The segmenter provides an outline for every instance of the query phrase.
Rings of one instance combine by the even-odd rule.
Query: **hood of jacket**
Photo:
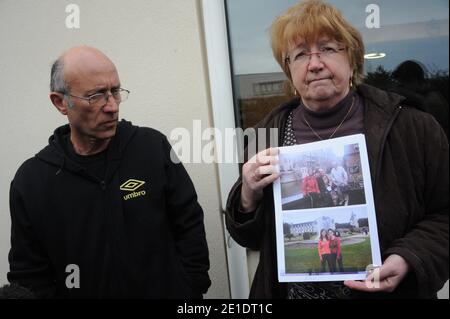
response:
[[[36,158],[49,164],[58,167],[57,175],[62,170],[67,170],[73,173],[81,175],[85,175],[85,168],[81,166],[70,158],[66,152],[63,139],[68,134],[70,134],[70,127],[68,123],[55,129],[54,133],[49,137],[49,141],[47,146],[35,155]],[[115,161],[119,162],[126,147],[133,137],[139,126],[134,126],[130,121],[122,120],[118,123],[115,136],[111,140],[107,149],[107,162]]]

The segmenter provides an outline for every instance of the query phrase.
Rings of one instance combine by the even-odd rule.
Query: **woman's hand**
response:
[[[263,189],[277,179],[279,176],[275,166],[277,163],[278,148],[269,148],[258,153],[243,165],[242,172],[241,206],[245,212],[250,212],[255,210],[263,195]]]
[[[348,287],[352,289],[368,292],[393,292],[409,271],[409,266],[402,256],[394,254],[388,257],[380,268],[374,271],[368,275],[365,282],[359,281],[345,281],[344,284]]]

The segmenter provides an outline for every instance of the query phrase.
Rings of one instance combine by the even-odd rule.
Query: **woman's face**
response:
[[[328,230],[328,235],[330,238],[334,238],[334,232],[330,230],[329,232]]]
[[[328,109],[334,106],[346,96],[349,91],[350,85],[350,80],[353,72],[348,59],[345,47],[329,37],[321,37],[314,43],[308,44],[301,41],[288,53],[289,59],[289,67],[293,84],[299,93],[304,104],[313,111],[320,111]]]

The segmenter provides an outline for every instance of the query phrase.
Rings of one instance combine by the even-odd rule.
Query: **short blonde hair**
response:
[[[299,39],[302,39],[308,43],[310,43],[322,36],[329,36],[346,46],[346,50],[350,65],[353,69],[352,84],[356,86],[362,82],[364,69],[364,44],[360,33],[345,20],[341,12],[336,8],[331,5],[318,0],[309,0],[300,3],[290,8],[281,15],[275,19],[270,28],[272,52],[275,58],[289,79],[291,79],[289,68],[286,62],[287,52],[295,46]]]

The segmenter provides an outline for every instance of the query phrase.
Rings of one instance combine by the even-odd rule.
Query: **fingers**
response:
[[[265,153],[265,155],[271,156],[275,156],[279,154],[279,148],[277,147],[272,147],[260,152],[261,153]]]
[[[279,173],[274,173],[272,174],[262,178],[259,182],[256,183],[259,189],[260,188],[264,188],[272,183],[279,177]]]
[[[395,288],[390,282],[386,280],[382,281],[371,281],[367,280],[365,281],[344,281],[344,285],[345,285],[351,289],[357,290],[359,291],[375,293],[376,292],[392,292]]]
[[[275,167],[276,163],[275,161],[272,165],[272,163],[262,166],[257,167],[255,170],[255,175],[259,176],[261,180],[262,177],[263,179],[263,175],[270,175],[278,172],[276,165]]]
[[[269,148],[267,149],[262,151],[253,156],[248,162],[253,164],[256,163],[262,165],[266,165],[271,162],[270,161],[271,158],[277,158],[277,157],[279,153],[279,149],[277,148]]]
[[[267,176],[272,174],[277,173],[276,165],[278,164],[278,158],[277,156],[278,152],[278,148],[270,148],[260,152],[253,157],[247,162],[244,165],[243,170],[243,174],[246,179],[250,182],[258,182]]]
[[[263,188],[270,184],[278,178],[279,174],[277,166],[278,162],[278,158],[275,156],[266,156],[264,160],[260,162],[261,164],[257,163],[253,165],[252,169],[254,169],[254,180],[256,184],[258,189]]]
[[[348,280],[346,281],[344,281],[344,285],[351,289],[362,291],[368,291],[366,290],[367,288],[365,282],[360,281]]]
[[[395,275],[384,273],[382,276],[381,271],[374,271],[368,275],[365,281],[344,281],[344,285],[352,289],[367,292],[390,292],[394,291],[397,286],[399,282],[399,278]]]
[[[243,207],[247,206],[251,208],[255,206],[255,201],[258,201],[262,195],[262,190],[267,186],[274,182],[279,176],[277,167],[278,159],[276,155],[278,154],[278,148],[270,148],[260,152],[243,165],[242,172],[242,179],[243,183],[242,188]]]
[[[381,282],[374,282],[366,280],[367,281],[354,281],[350,280],[348,281],[344,281],[344,285],[350,288],[351,289],[366,292],[378,292],[385,291],[386,287],[386,285]]]

